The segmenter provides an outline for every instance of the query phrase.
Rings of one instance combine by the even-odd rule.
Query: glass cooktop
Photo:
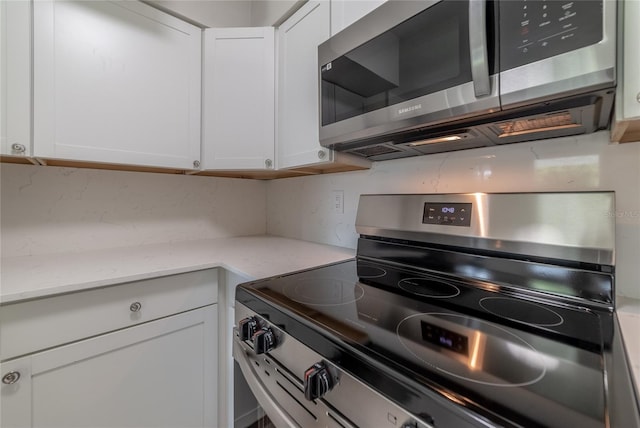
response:
[[[605,392],[602,355],[602,337],[599,316],[593,312],[539,299],[524,300],[514,293],[504,293],[488,284],[473,283],[384,264],[356,260],[242,285],[237,289],[236,300],[255,311],[327,358],[338,361],[356,377],[374,377],[357,363],[346,364],[362,358],[399,380],[406,379],[436,391],[461,405],[504,417],[526,426],[590,427],[603,426],[605,417]],[[393,386],[380,385],[386,395],[410,409],[419,413],[420,403],[394,390]]]

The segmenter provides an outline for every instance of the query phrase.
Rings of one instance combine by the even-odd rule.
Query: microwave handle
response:
[[[491,91],[490,84],[488,64],[486,21],[486,0],[469,0],[469,34],[470,54],[472,78],[473,79],[475,96],[480,97],[490,95]]]

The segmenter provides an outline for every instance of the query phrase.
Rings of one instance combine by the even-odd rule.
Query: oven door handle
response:
[[[478,97],[486,96],[491,94],[491,88],[489,74],[487,44],[487,33],[486,26],[487,20],[486,13],[487,9],[486,0],[469,0],[469,39],[471,70],[474,87],[475,96]]]
[[[245,351],[239,341],[234,334],[233,353],[234,359],[236,360],[250,388],[258,402],[275,426],[280,427],[300,427],[278,404],[255,373],[253,368],[248,359]]]

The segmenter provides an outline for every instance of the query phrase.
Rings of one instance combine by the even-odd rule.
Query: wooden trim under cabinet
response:
[[[621,121],[614,124],[611,133],[611,141],[621,143],[640,142],[640,120],[630,120],[626,121]]]
[[[272,170],[211,170],[205,171],[172,169],[127,165],[90,162],[55,160],[25,157],[0,156],[0,163],[8,163],[71,168],[79,168],[122,171],[184,175],[192,175],[216,177],[237,178],[266,180],[317,175],[342,172],[365,170],[370,168],[371,162],[363,158],[361,164],[328,163],[292,169]]]

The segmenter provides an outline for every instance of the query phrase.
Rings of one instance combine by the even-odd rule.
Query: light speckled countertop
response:
[[[640,401],[640,300],[627,298],[617,298],[617,312],[620,325],[627,354],[632,371],[636,387],[636,395]]]
[[[221,267],[248,278],[262,278],[353,258],[356,252],[350,249],[270,236],[253,236],[172,243],[111,249],[81,253],[54,254],[43,256],[26,256],[1,259],[0,286],[0,303],[4,304],[30,299],[150,278],[216,267]],[[618,315],[637,390],[640,392],[640,308],[640,299],[618,298]]]
[[[354,257],[355,250],[302,241],[268,236],[255,236],[204,240],[110,249],[80,253],[72,253],[2,258],[0,268],[0,303],[7,303],[133,281],[215,267],[222,267],[248,278],[262,278],[343,260]]]

